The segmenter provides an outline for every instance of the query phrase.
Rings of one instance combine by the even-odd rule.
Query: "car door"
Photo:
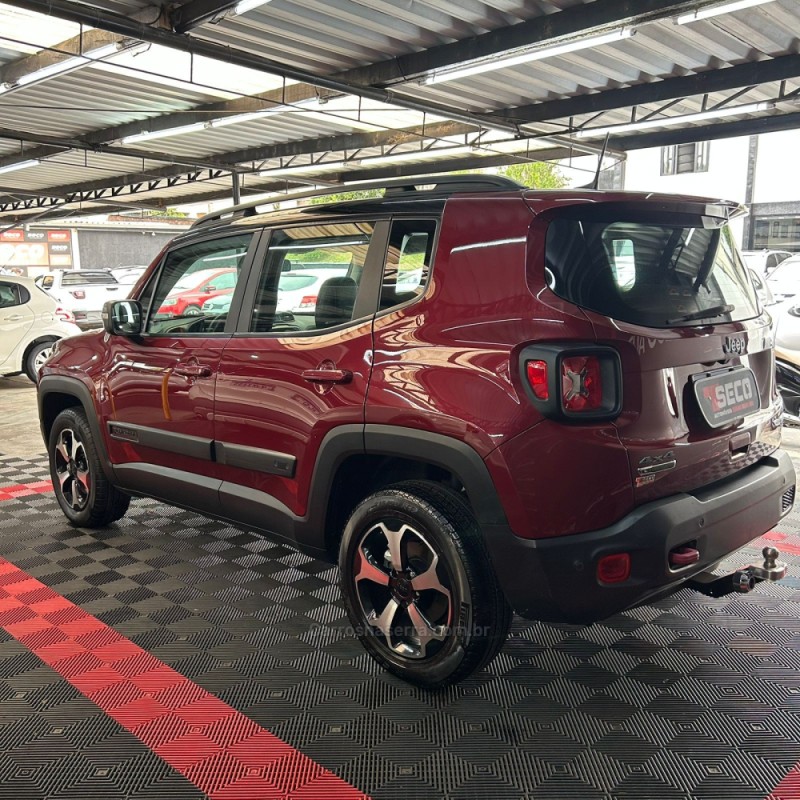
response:
[[[139,337],[109,336],[109,355],[102,394],[110,456],[121,484],[128,489],[180,501],[184,505],[210,512],[217,512],[219,476],[213,457],[213,396],[220,355],[233,327],[226,314],[182,315],[163,311],[163,301],[175,284],[191,273],[222,265],[234,267],[239,275],[248,268],[257,235],[247,232],[199,239],[170,249],[137,298],[143,307],[143,333]]]
[[[223,512],[239,521],[289,537],[293,535],[291,517],[303,517],[308,511],[309,488],[321,443],[333,428],[354,434],[359,443],[364,419],[364,402],[371,369],[372,325],[380,278],[379,251],[388,223],[365,220],[321,222],[272,230],[256,261],[244,299],[237,332],[223,350],[217,381],[214,408],[216,456],[225,470],[220,495]],[[331,275],[320,285],[315,301],[293,311],[277,309],[284,276],[295,275],[299,264],[329,263]]]
[[[18,349],[25,339],[35,320],[35,315],[30,306],[30,294],[25,287],[14,281],[0,279],[0,366],[8,371],[19,371],[21,363],[21,354]]]

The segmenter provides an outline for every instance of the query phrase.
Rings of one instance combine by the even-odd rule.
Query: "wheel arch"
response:
[[[22,354],[21,364],[23,372],[24,370],[29,356],[31,352],[37,345],[45,343],[58,341],[60,337],[53,334],[45,334],[35,338],[27,344]]]
[[[297,533],[298,544],[325,551],[334,559],[344,524],[351,511],[361,499],[383,487],[407,479],[425,479],[435,481],[463,491],[479,525],[506,525],[507,521],[496,489],[484,461],[474,449],[463,441],[444,435],[408,428],[372,424],[364,426],[341,426],[328,434],[321,445],[309,492],[308,513]]]
[[[38,385],[37,394],[41,432],[46,446],[49,446],[49,439],[54,421],[63,410],[73,407],[79,407],[84,411],[93,437],[104,474],[110,481],[114,481],[114,474],[108,457],[104,439],[96,415],[95,403],[90,389],[79,379],[58,375],[44,375]]]

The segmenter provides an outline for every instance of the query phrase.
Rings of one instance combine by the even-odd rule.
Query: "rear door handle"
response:
[[[347,370],[335,369],[310,369],[302,372],[301,375],[304,380],[315,383],[348,383],[352,378],[352,372]]]
[[[197,364],[177,364],[174,369],[173,372],[178,375],[191,378],[208,377],[212,375],[212,369],[208,366]]]
[[[24,319],[24,315],[13,315],[4,318],[5,321],[18,321]]]

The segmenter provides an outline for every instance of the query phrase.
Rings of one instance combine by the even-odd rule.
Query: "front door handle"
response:
[[[315,383],[348,383],[352,378],[352,371],[330,368],[326,369],[309,369],[302,372],[302,378],[307,381]]]
[[[209,366],[197,364],[177,364],[173,371],[175,374],[190,378],[210,377],[212,373],[212,369]]]

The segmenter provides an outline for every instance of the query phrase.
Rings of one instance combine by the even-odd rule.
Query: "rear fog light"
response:
[[[622,582],[628,579],[630,575],[631,567],[630,555],[627,553],[621,553],[605,556],[600,559],[597,565],[597,578],[600,582],[609,584]]]

